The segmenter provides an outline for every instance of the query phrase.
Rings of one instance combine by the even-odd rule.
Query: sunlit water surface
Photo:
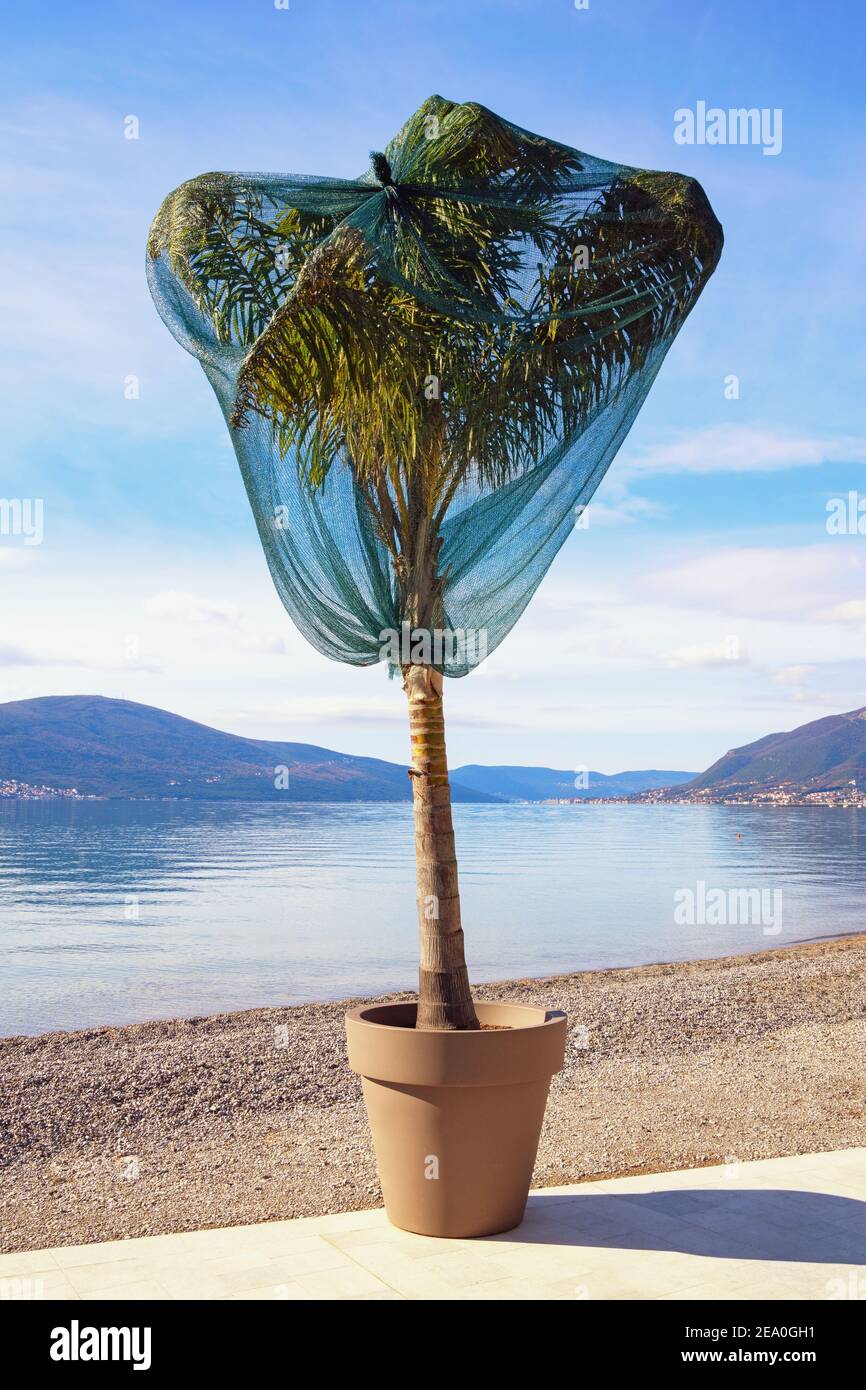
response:
[[[0,1034],[27,1033],[377,993],[415,986],[417,964],[412,821],[409,804],[322,805],[0,801]],[[454,808],[469,963],[474,982],[761,950],[864,929],[866,813],[852,810],[633,806],[463,806]],[[708,891],[764,889],[766,905],[781,890],[781,918],[723,924],[677,923],[674,895],[703,881]]]

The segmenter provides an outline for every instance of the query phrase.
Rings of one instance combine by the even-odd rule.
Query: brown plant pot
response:
[[[360,1007],[346,1014],[349,1066],[361,1075],[387,1213],[391,1223],[406,1230],[438,1237],[474,1237],[510,1230],[521,1222],[529,1189],[551,1078],[564,1060],[567,1015],[530,1006],[476,1002],[479,1021],[496,1029],[467,1031],[415,1031],[416,1004],[403,1002]]]

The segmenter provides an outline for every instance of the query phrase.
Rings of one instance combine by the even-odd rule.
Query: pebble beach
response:
[[[0,1039],[0,1247],[5,1252],[329,1213],[382,1205],[359,1082],[346,1066],[343,1013],[361,999]],[[546,1186],[585,1179],[866,1145],[866,934],[723,959],[597,971],[482,986],[477,997],[540,1004],[569,1014],[569,1044],[564,1069],[554,1080],[532,1184]]]

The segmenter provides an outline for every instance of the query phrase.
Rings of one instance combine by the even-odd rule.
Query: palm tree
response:
[[[493,498],[561,457],[603,410],[625,421],[610,456],[633,418],[663,355],[719,259],[722,232],[701,189],[693,180],[610,165],[517,128],[475,103],[456,104],[435,96],[423,104],[358,183],[208,173],[183,185],[164,202],[150,231],[149,257],[164,268],[154,294],[177,336],[178,302],[189,303],[235,365],[229,423],[238,441],[253,421],[266,422],[270,444],[281,459],[290,459],[311,496],[321,493],[334,470],[348,470],[367,525],[388,558],[397,614],[413,645],[399,657],[409,712],[421,955],[417,1028],[478,1028],[465,962],[444,728],[442,660],[433,637],[448,631],[450,570],[442,559],[444,529],[451,510],[467,489]]]

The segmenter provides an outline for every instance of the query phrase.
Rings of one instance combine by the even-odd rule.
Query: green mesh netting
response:
[[[489,654],[516,622],[623,442],[669,347],[719,259],[723,233],[699,184],[683,176],[642,171],[602,160],[522,130],[483,108],[433,97],[421,108],[358,180],[272,174],[206,174],[183,185],[166,199],[151,228],[147,276],[158,311],[178,342],[200,360],[226,418],[274,583],[297,628],[326,656],[361,666],[383,659],[383,635],[420,618],[411,583],[422,520],[436,575],[435,621],[450,634],[440,665],[447,676],[463,676],[479,659],[479,632]],[[348,403],[341,416],[328,408],[334,398]]]

